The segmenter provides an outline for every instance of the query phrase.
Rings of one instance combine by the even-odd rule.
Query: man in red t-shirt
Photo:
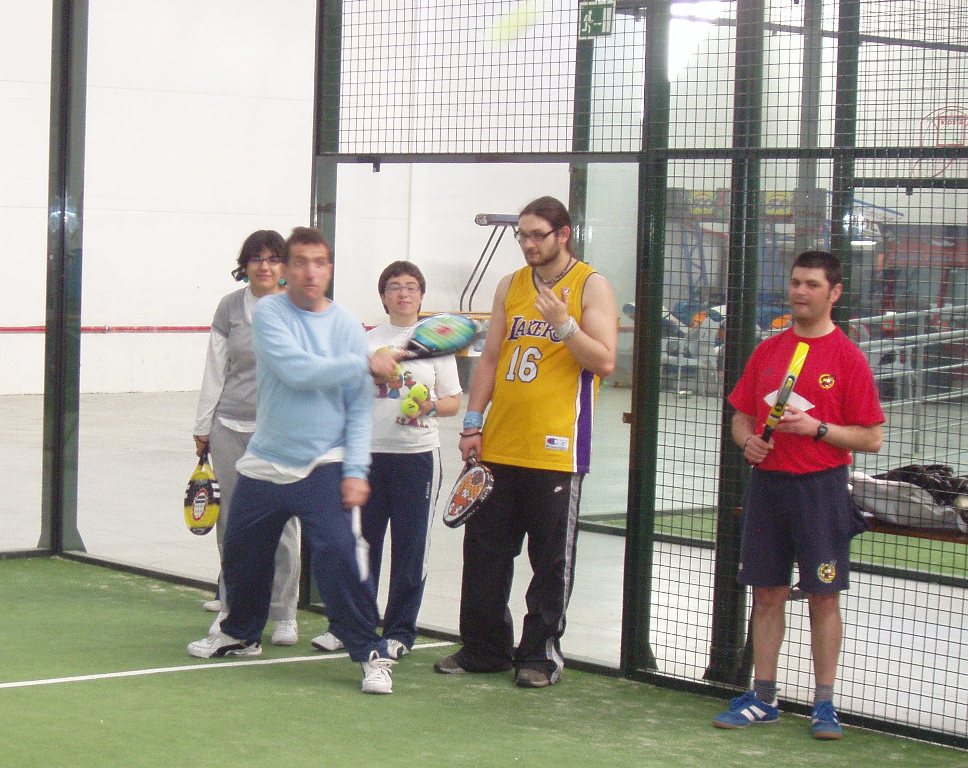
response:
[[[796,257],[788,286],[794,326],[762,342],[754,351],[728,400],[736,410],[731,423],[731,435],[753,467],[744,508],[739,582],[753,587],[753,624],[754,688],[731,702],[729,709],[713,718],[716,727],[733,728],[778,721],[776,670],[785,631],[785,606],[795,560],[799,570],[799,587],[808,596],[813,660],[816,687],[812,724],[814,738],[838,739],[843,734],[832,699],[842,635],[839,592],[848,588],[850,540],[861,530],[846,484],[853,451],[876,452],[881,449],[883,415],[872,373],[864,355],[832,321],[832,308],[843,292],[840,260],[825,251],[807,251]],[[799,342],[809,343],[809,352],[781,420],[769,441],[759,437]]]

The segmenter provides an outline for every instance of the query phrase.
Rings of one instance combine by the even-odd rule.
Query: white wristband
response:
[[[575,335],[579,330],[579,326],[575,318],[569,315],[566,322],[561,326],[555,328],[556,334],[561,341],[565,341]]]

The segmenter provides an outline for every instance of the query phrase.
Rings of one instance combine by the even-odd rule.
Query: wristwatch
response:
[[[815,435],[813,439],[815,442],[821,440],[828,432],[828,425],[824,422],[820,422]]]

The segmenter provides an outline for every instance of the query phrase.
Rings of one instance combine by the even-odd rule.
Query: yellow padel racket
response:
[[[768,441],[784,413],[788,399],[794,388],[802,369],[810,346],[804,342],[799,342],[796,347],[785,377],[777,395],[777,398],[766,419],[762,439]]]
[[[208,453],[206,450],[199,458],[198,463],[191,476],[186,491],[184,505],[184,514],[186,525],[193,534],[200,535],[205,535],[215,526],[220,510],[220,491],[218,483],[208,459]]]

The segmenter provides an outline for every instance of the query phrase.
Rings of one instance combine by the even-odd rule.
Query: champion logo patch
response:
[[[546,435],[545,440],[545,446],[546,450],[560,451],[564,452],[569,450],[570,442],[569,438],[561,436]]]

